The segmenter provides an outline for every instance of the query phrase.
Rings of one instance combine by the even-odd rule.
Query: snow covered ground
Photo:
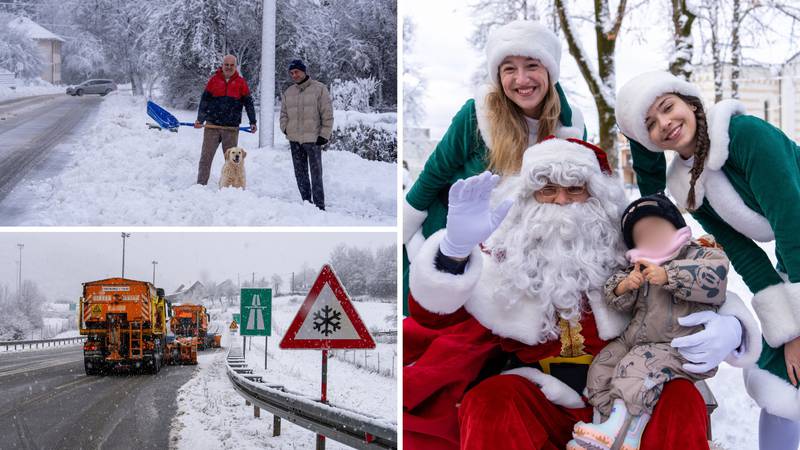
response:
[[[26,80],[16,79],[13,87],[4,85],[0,87],[0,102],[11,100],[18,98],[42,95],[65,93],[67,87],[61,86],[53,85],[40,79],[32,80]]]
[[[145,124],[152,121],[146,114],[145,99],[117,93],[109,95],[102,104],[98,113],[77,142],[62,151],[69,152],[69,162],[62,173],[45,177],[31,177],[21,183],[5,200],[22,209],[18,217],[13,217],[10,224],[43,226],[62,225],[198,225],[204,226],[241,225],[253,226],[282,225],[326,226],[331,225],[395,225],[397,164],[365,160],[348,152],[324,152],[323,157],[323,175],[327,211],[321,211],[312,205],[301,201],[295,180],[287,141],[277,129],[275,147],[258,148],[258,134],[240,133],[239,144],[246,149],[247,190],[217,187],[223,161],[221,151],[216,155],[208,186],[195,185],[203,131],[184,126],[176,133],[148,129]],[[193,122],[196,114],[192,111],[172,111],[181,121]]]
[[[315,447],[314,433],[283,420],[280,437],[272,437],[272,415],[262,410],[260,419],[253,418],[253,406],[245,406],[244,399],[233,390],[226,374],[225,358],[230,345],[241,347],[242,337],[226,332],[222,338],[223,351],[199,353],[198,369],[194,377],[179,390],[178,397],[178,412],[172,424],[171,447],[175,449],[235,449],[240,450],[260,448],[310,449]],[[246,350],[246,358],[249,365],[268,382],[284,385],[289,390],[305,393],[312,397],[319,397],[320,385],[321,352],[309,350],[282,350],[278,348],[280,339],[302,303],[303,297],[284,296],[273,299],[273,314],[272,335],[269,339],[267,371],[264,370],[264,337],[254,337]],[[328,396],[330,403],[396,422],[397,383],[395,378],[358,368],[333,358],[328,361]],[[355,302],[355,307],[370,329],[390,330],[384,319],[395,312],[396,305],[392,303]],[[391,352],[396,352],[394,344],[379,344],[375,352],[391,360]],[[236,308],[221,314],[223,324],[229,324]],[[331,440],[327,440],[327,449],[350,448]]]

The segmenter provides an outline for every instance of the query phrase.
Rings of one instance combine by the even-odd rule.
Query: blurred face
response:
[[[516,56],[509,56],[502,61],[499,67],[499,79],[505,95],[513,102],[520,107],[526,116],[537,119],[541,114],[545,96],[549,88],[549,74],[539,60],[528,57]]]
[[[564,205],[572,203],[584,203],[589,197],[589,193],[586,185],[570,186],[563,186],[553,183],[549,183],[533,193],[537,202],[542,203]]]
[[[696,142],[695,136],[696,132],[696,125],[695,108],[691,106],[674,94],[667,94],[658,97],[648,110],[645,119],[645,124],[651,141],[659,148],[663,150],[672,150],[676,151],[685,158],[692,156],[695,150]]]
[[[305,77],[305,72],[302,71],[298,69],[293,69],[289,71],[290,76],[294,82],[298,83],[302,81]]]
[[[670,243],[674,235],[677,230],[672,223],[662,218],[653,216],[649,216],[641,219],[636,222],[633,228],[633,240],[636,248],[643,250],[658,251],[662,249]]]
[[[236,70],[236,58],[229,55],[224,58],[222,68],[223,75],[227,78],[232,77]]]

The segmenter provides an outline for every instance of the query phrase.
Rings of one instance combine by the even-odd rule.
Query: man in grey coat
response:
[[[329,142],[333,127],[333,107],[327,87],[321,82],[311,79],[306,72],[306,67],[301,60],[293,60],[289,66],[289,74],[294,83],[283,93],[281,105],[280,128],[290,142],[294,170],[297,183],[302,199],[313,203],[321,210],[325,209],[322,175],[321,148]]]

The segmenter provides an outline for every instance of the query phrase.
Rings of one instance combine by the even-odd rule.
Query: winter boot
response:
[[[624,428],[628,421],[629,415],[624,403],[621,399],[616,399],[613,404],[608,420],[600,424],[577,422],[574,428],[573,435],[578,443],[589,449],[596,450],[609,450],[613,445],[617,437]]]
[[[620,450],[639,450],[642,434],[650,418],[650,414],[644,414],[632,417],[632,419],[625,435],[625,438]]]

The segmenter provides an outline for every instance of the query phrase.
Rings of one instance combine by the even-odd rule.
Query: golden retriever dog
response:
[[[225,162],[223,166],[219,182],[220,189],[226,187],[233,187],[245,189],[246,184],[246,180],[244,162],[247,152],[242,147],[233,147],[224,151]]]

